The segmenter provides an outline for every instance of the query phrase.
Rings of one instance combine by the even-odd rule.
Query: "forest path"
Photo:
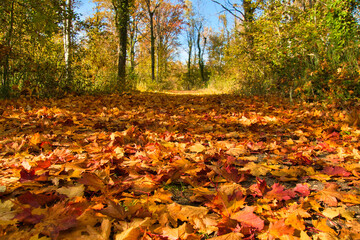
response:
[[[345,115],[330,105],[314,103],[295,103],[290,105],[288,100],[275,97],[261,98],[242,98],[231,95],[197,95],[181,92],[181,94],[161,94],[149,93],[97,96],[74,96],[61,99],[19,99],[0,101],[1,115],[0,122],[0,239],[9,239],[216,239],[267,239],[271,238],[312,239],[360,239],[360,143],[360,131],[356,128],[348,126]]]

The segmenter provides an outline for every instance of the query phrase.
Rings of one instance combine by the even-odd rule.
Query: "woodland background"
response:
[[[202,17],[189,0],[94,0],[96,7],[94,14],[81,21],[76,11],[79,3],[72,0],[2,0],[0,4],[0,61],[1,97],[17,97],[23,94],[45,97],[61,97],[67,93],[86,94],[108,93],[127,90],[177,90],[206,89],[223,92],[235,91],[240,94],[267,94],[276,93],[289,98],[346,100],[360,97],[359,73],[359,0],[210,0],[221,5],[225,12],[218,14],[223,27],[216,31],[206,25]],[[186,59],[178,60],[180,35],[186,36]]]

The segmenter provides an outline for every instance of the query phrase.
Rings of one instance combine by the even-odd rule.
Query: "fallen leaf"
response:
[[[84,191],[85,189],[84,185],[81,184],[81,185],[70,187],[61,187],[55,191],[61,194],[66,195],[68,198],[81,197],[84,195]]]
[[[253,213],[255,209],[255,207],[246,206],[244,209],[244,210],[237,212],[231,215],[231,218],[238,221],[239,222],[248,226],[255,228],[259,231],[261,231],[264,227],[264,221],[258,216]]]
[[[244,235],[240,233],[236,232],[231,232],[233,233],[230,233],[223,235],[215,237],[210,238],[209,240],[239,240],[243,239]]]
[[[207,148],[205,147],[200,143],[197,143],[189,147],[189,149],[191,152],[198,153],[202,152]]]

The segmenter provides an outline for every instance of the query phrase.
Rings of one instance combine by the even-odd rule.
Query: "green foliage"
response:
[[[357,1],[331,0],[310,5],[285,4],[283,1],[271,0],[262,5],[261,15],[247,26],[234,29],[230,43],[225,50],[225,64],[223,68],[225,75],[233,76],[239,84],[239,91],[244,94],[265,94],[269,92],[277,92],[287,97],[316,98],[328,98],[344,100],[351,97],[360,96],[359,73],[358,59],[360,60],[358,24],[355,18],[355,13],[358,5]],[[244,36],[244,28],[247,35],[251,34],[252,46],[248,44],[249,36]]]

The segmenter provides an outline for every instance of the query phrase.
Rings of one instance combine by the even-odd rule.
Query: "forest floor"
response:
[[[23,99],[0,101],[0,210],[0,239],[34,240],[59,239],[111,239],[124,240],[147,239],[213,239],[217,240],[246,239],[360,239],[360,130],[347,124],[345,113],[329,105],[318,103],[299,103],[289,104],[288,100],[277,98],[241,98],[231,95],[180,95],[143,93],[139,94],[71,97],[45,100]]]

